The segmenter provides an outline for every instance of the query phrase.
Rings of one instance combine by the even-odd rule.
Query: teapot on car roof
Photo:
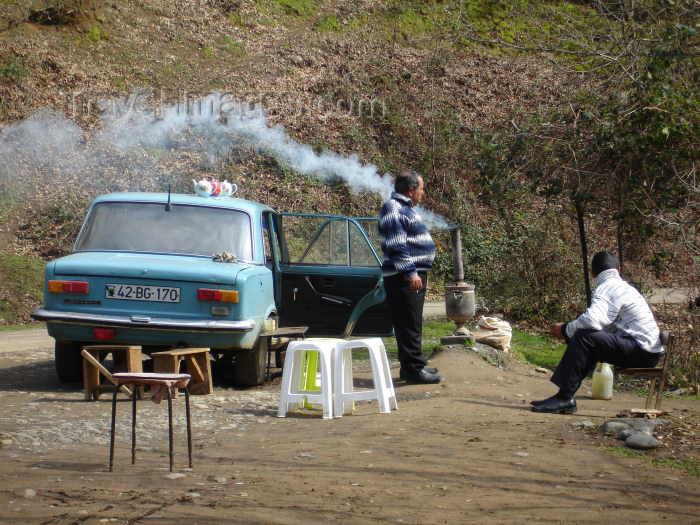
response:
[[[230,197],[236,193],[238,188],[236,184],[228,181],[219,182],[218,180],[214,179],[209,180],[205,179],[198,181],[193,180],[194,188],[197,195],[201,197],[211,197],[226,198]]]

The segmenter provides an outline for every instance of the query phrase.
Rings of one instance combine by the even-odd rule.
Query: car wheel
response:
[[[248,351],[240,351],[236,353],[234,358],[233,381],[236,386],[248,387],[261,385],[264,383],[268,351],[270,342],[268,337],[259,337],[258,342],[252,350]]]
[[[83,375],[83,369],[81,352],[82,350],[82,344],[78,343],[65,343],[56,341],[55,346],[55,367],[59,380],[64,383],[69,383],[82,381]]]

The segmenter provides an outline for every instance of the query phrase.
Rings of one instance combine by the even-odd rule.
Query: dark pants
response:
[[[640,347],[634,339],[616,335],[600,330],[577,330],[569,342],[561,360],[550,380],[559,387],[562,394],[573,396],[580,386],[583,379],[593,371],[597,362],[604,362],[621,368],[654,367],[659,361],[661,354],[647,352]]]
[[[385,277],[384,284],[389,308],[398,348],[398,355],[402,370],[410,374],[418,372],[425,366],[427,362],[421,351],[422,327],[422,316],[427,280],[427,274],[422,271],[419,275],[423,283],[422,289],[418,292],[410,290],[409,282],[405,274],[398,274]]]

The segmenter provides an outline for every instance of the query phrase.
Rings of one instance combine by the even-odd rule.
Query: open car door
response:
[[[393,331],[385,298],[378,247],[376,219],[355,219],[337,216],[283,213],[275,217],[282,234],[278,240],[279,257],[276,265],[276,298],[281,326],[309,326],[307,335],[327,337],[368,336],[391,336]]]

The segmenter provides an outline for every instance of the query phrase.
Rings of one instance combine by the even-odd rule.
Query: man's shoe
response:
[[[435,367],[425,367],[427,368],[423,368],[423,370],[429,373],[433,374],[437,374],[439,370]],[[399,375],[399,379],[402,380],[406,380],[407,376],[412,374],[406,374],[406,372],[402,369],[400,369]]]
[[[560,397],[560,393],[556,393],[558,394],[553,395],[548,398],[541,400],[534,400],[529,403],[533,406],[538,406],[551,401],[558,399],[562,399],[562,397]],[[574,396],[563,396],[566,398],[572,397]]]
[[[573,396],[564,398],[559,398],[555,395],[539,404],[532,406],[531,410],[534,412],[543,413],[556,413],[560,414],[564,413],[569,414],[577,412],[577,406],[575,398]]]
[[[556,394],[546,399],[540,400],[534,400],[529,403],[533,406],[537,406],[550,401],[554,399],[556,399]]]
[[[407,374],[405,379],[407,383],[418,384],[434,384],[438,383],[443,380],[443,376],[437,375],[429,372],[425,369],[423,369],[418,372],[411,374]]]

